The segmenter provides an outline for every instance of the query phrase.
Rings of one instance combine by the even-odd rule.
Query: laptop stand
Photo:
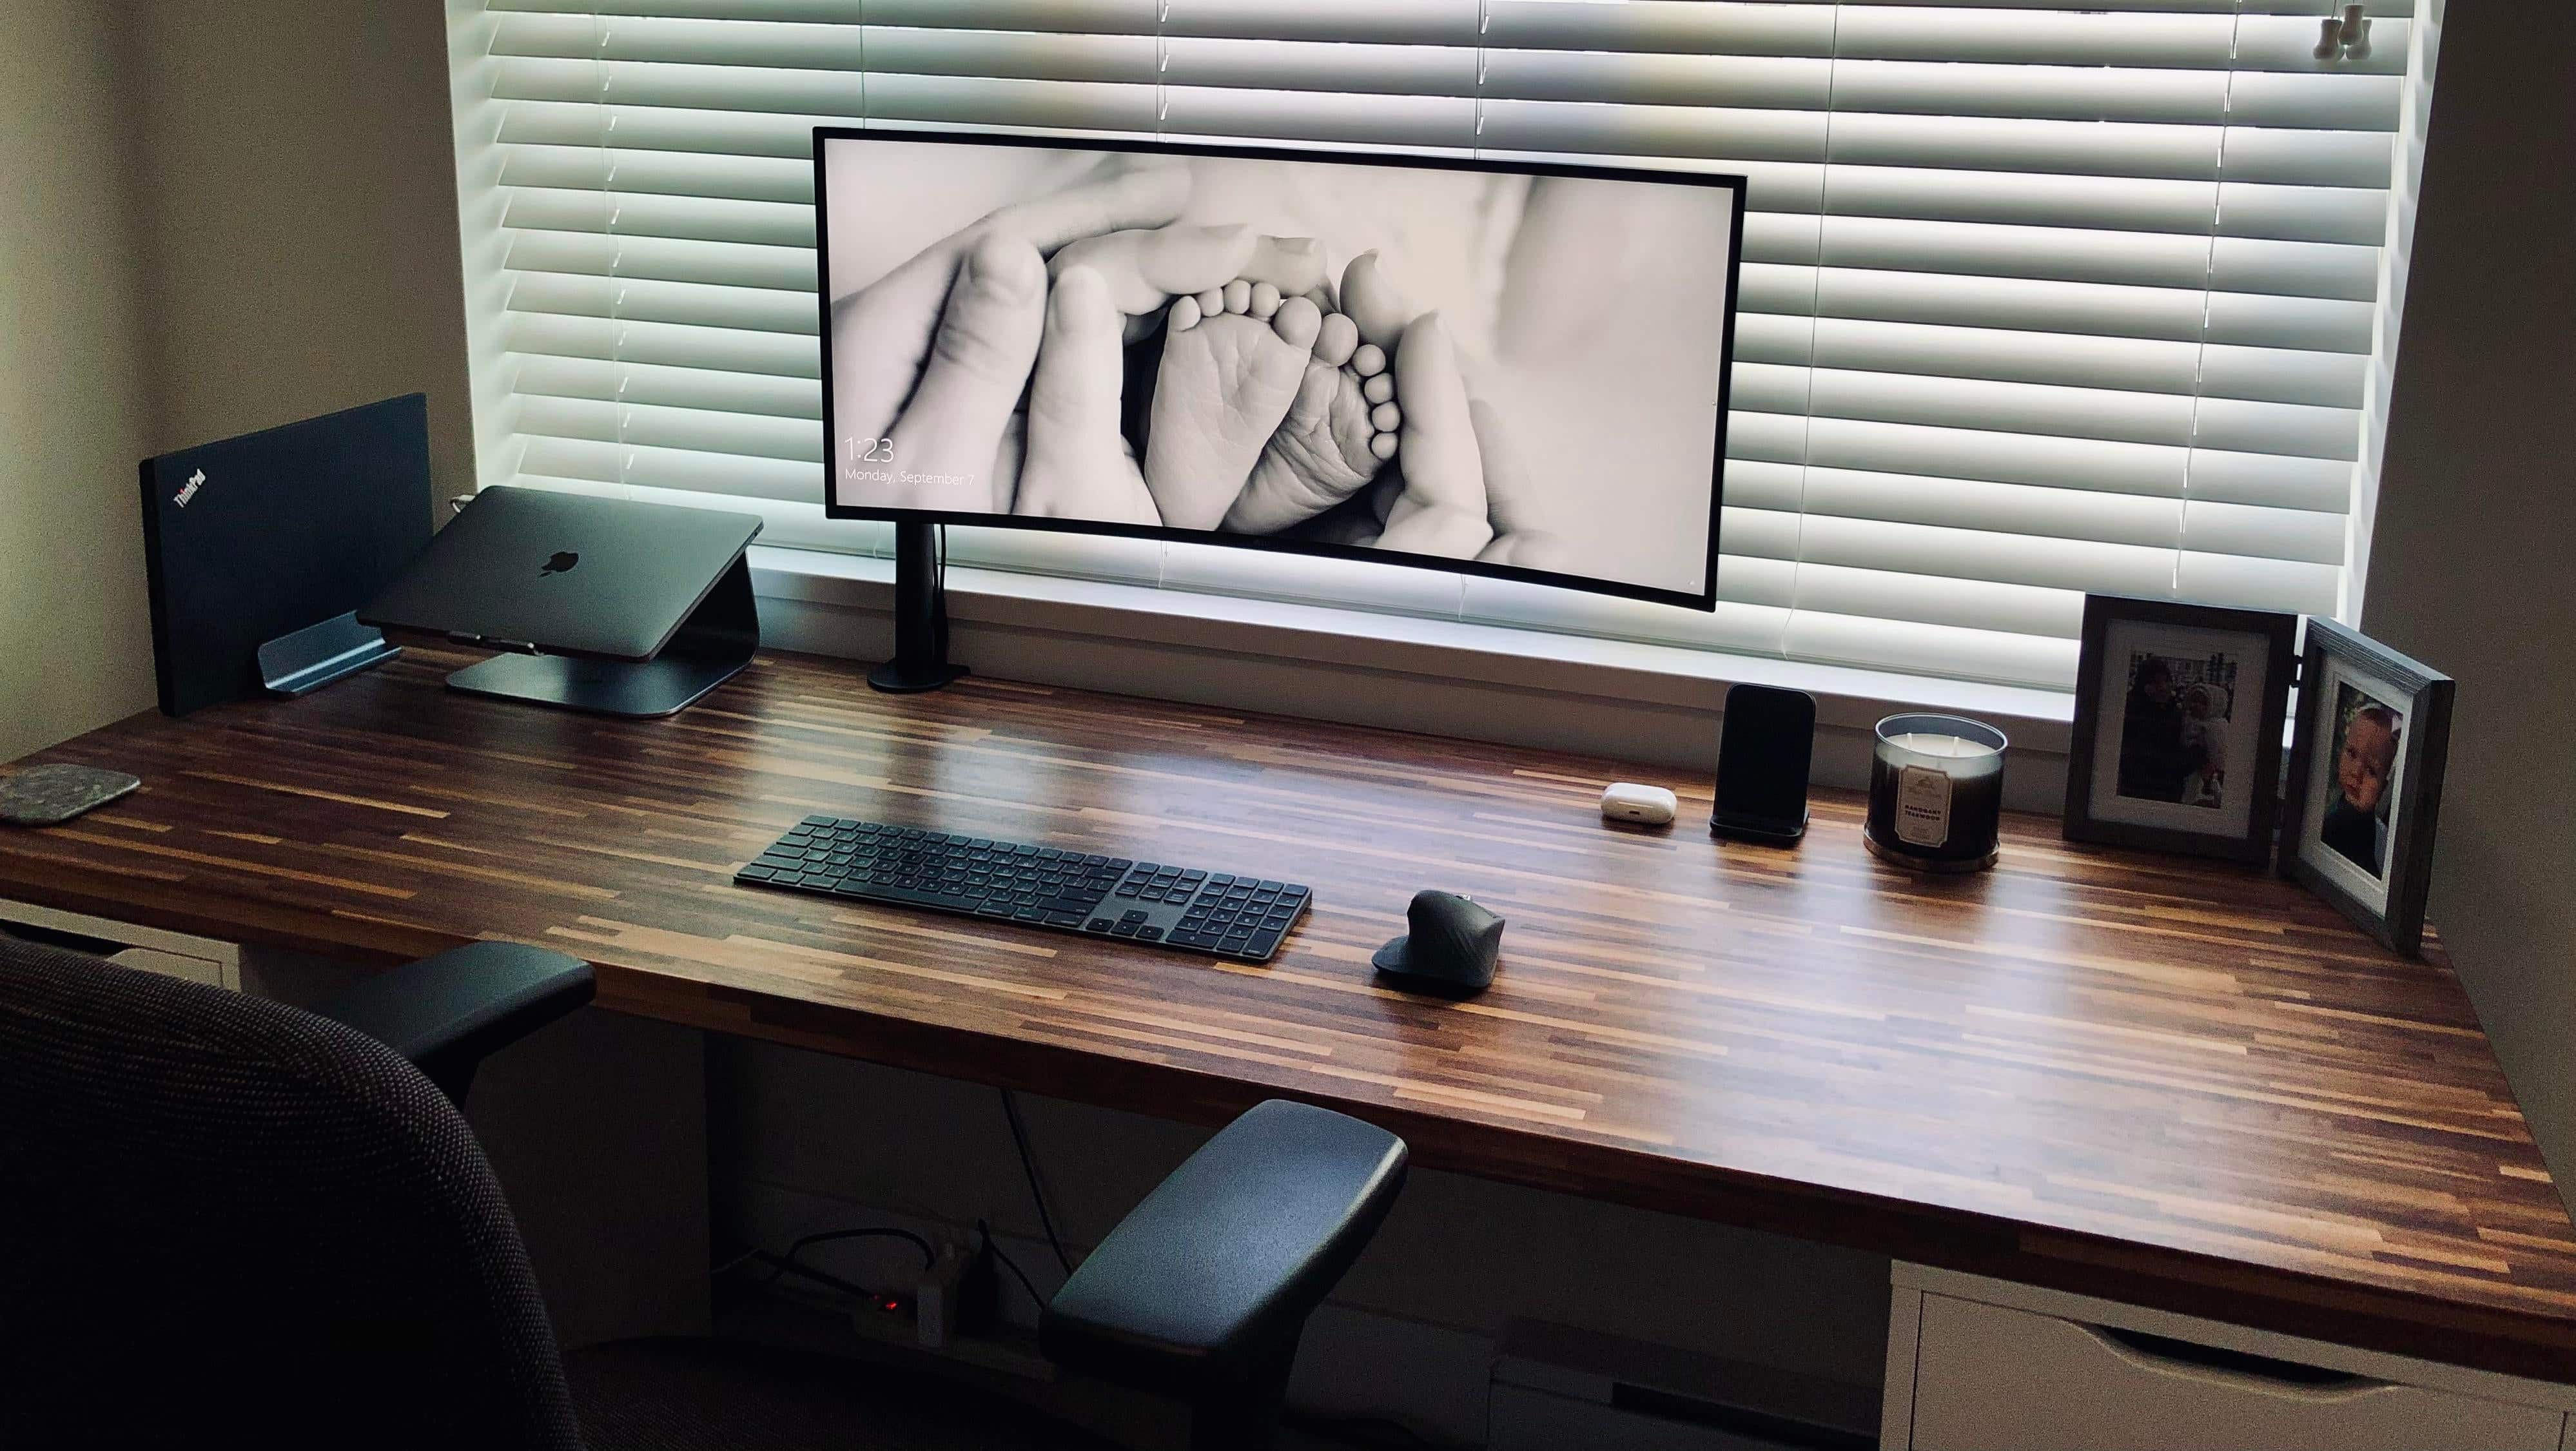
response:
[[[259,647],[256,656],[263,685],[274,694],[295,698],[401,655],[401,650],[387,642],[380,630],[357,623],[354,612],[347,612],[269,641]]]
[[[759,628],[747,554],[740,554],[655,656],[641,661],[535,653],[499,655],[448,676],[447,688],[469,693],[611,716],[646,718],[673,715],[730,678],[752,660],[759,643]]]

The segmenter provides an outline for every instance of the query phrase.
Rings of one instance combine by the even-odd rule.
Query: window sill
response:
[[[948,611],[962,647],[990,632],[1072,637],[1108,646],[1208,652],[1286,664],[1406,676],[1551,696],[1696,712],[1715,712],[1733,683],[1757,683],[1805,690],[1817,698],[1819,727],[1866,732],[1884,715],[1909,708],[1957,712],[1995,723],[2025,752],[2061,757],[2067,748],[2073,698],[2060,693],[1438,619],[1365,612],[1278,601],[1160,590],[1133,585],[952,566],[948,574]],[[892,600],[891,560],[758,545],[751,551],[755,592],[763,599],[863,617],[857,630],[795,629],[795,646],[858,658],[882,651]],[[1302,697],[1226,702],[1286,714],[1308,714]],[[1041,682],[1080,685],[1083,678]]]

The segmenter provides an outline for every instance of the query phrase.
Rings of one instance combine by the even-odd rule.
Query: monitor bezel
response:
[[[937,128],[816,126],[813,135],[817,280],[824,444],[824,504],[826,518],[1022,529],[1196,544],[1426,569],[1715,611],[1748,177],[1726,173],[1301,147],[1273,147],[1079,135],[1035,135]],[[1705,186],[1733,192],[1721,333],[1706,564],[1702,588],[1696,593],[1586,575],[1352,545],[1088,520],[844,504],[837,501],[830,248],[830,191],[827,143],[846,140],[930,142],[1056,150],[1173,154],[1256,160],[1300,161]]]

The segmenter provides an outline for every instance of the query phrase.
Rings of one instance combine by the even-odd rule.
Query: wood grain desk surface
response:
[[[1793,851],[1712,842],[1706,777],[1581,757],[983,680],[915,698],[872,694],[850,664],[773,653],[698,706],[664,722],[618,722],[470,698],[439,688],[471,655],[416,645],[398,662],[301,700],[237,704],[174,723],[149,712],[33,757],[130,769],[146,789],[64,828],[0,831],[0,896],[152,926],[351,957],[407,957],[488,935],[553,946],[597,963],[602,1004],[681,1023],[1209,1124],[1282,1093],[1345,1108],[1406,1135],[1421,1163],[2336,1341],[2560,1380],[2576,1380],[2576,1235],[2463,993],[2445,966],[2393,958],[2289,882],[2171,858],[2068,846],[2047,817],[2011,818],[2001,867],[1970,879],[1912,878],[1863,852],[1857,797],[1822,793],[1807,843]],[[1267,968],[1001,924],[732,886],[731,872],[813,811],[1306,881],[1314,910]],[[1421,886],[1468,892],[1508,917],[1502,978],[1478,1000],[1431,1002],[1380,988],[1367,964]],[[1676,789],[1685,817],[1666,832],[1604,827],[1595,798],[1614,778]]]

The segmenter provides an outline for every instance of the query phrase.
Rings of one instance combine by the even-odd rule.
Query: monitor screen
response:
[[[828,501],[833,517],[924,520],[1137,535],[1408,563],[1712,609],[1744,181],[1735,177],[1500,161],[825,128],[816,133]]]

